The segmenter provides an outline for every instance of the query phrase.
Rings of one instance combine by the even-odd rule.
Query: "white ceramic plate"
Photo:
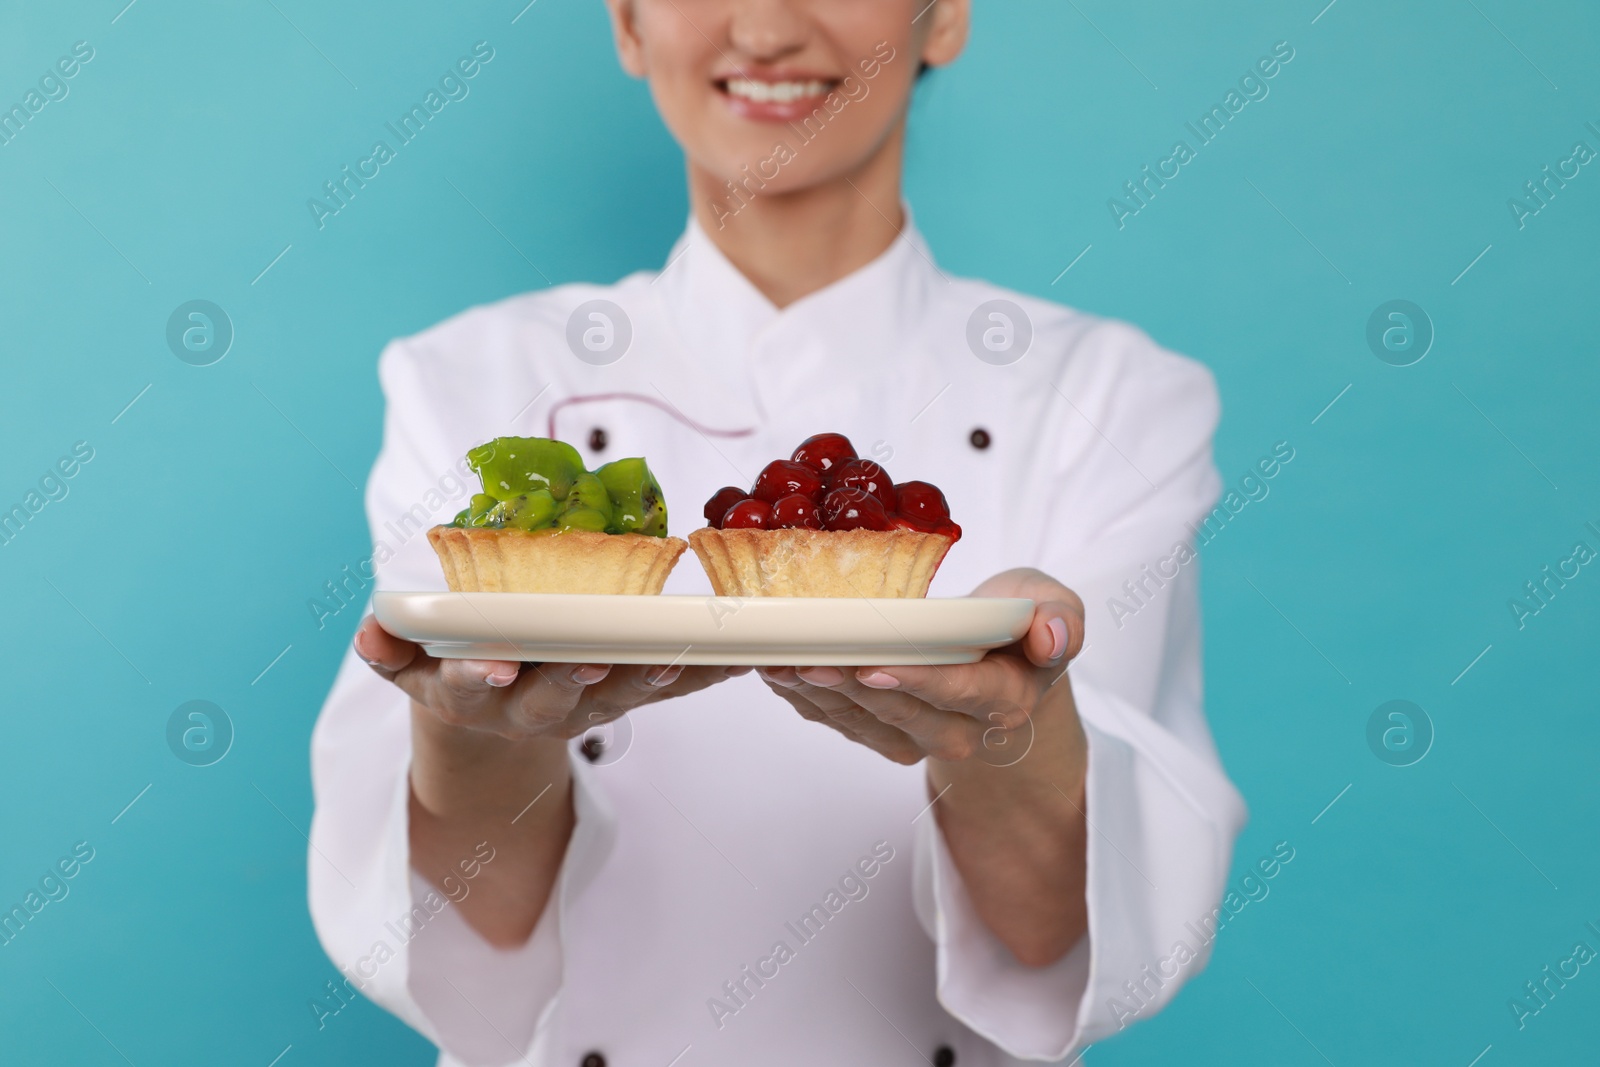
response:
[[[914,599],[778,598],[722,598],[703,596],[624,596],[510,593],[378,592],[374,596],[375,617],[390,632],[423,645],[435,657],[528,661],[706,665],[888,665],[965,663],[978,661],[986,650],[1011,643],[1025,633],[1035,605],[1028,599],[970,598]]]

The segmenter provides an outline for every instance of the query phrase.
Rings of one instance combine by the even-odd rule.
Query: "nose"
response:
[[[730,42],[743,57],[758,63],[774,63],[802,50],[806,45],[809,34],[809,23],[793,0],[741,0],[736,6],[729,30]]]

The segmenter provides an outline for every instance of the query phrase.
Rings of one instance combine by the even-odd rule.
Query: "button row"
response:
[[[597,454],[606,450],[609,440],[607,432],[603,427],[595,427],[591,430],[588,440],[589,449]],[[992,442],[991,434],[984,427],[973,428],[969,436],[969,441],[972,447],[980,451],[988,449]]]

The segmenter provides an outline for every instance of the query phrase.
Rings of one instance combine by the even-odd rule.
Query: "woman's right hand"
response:
[[[509,948],[526,942],[552,893],[576,819],[570,784],[568,741],[641,705],[702,689],[749,668],[590,665],[443,659],[429,656],[419,645],[386,632],[372,616],[365,618],[354,637],[355,651],[380,675],[411,697],[412,740],[408,829],[411,866],[442,888],[460,860],[481,844],[492,846],[496,859],[475,878],[472,892],[459,901],[462,917],[493,945]],[[537,802],[554,788],[550,801]]]
[[[372,616],[366,617],[356,633],[353,647],[375,672],[407,693],[417,707],[426,710],[446,725],[517,740],[563,741],[618,718],[635,707],[703,689],[727,678],[749,672],[750,668],[546,663],[542,664],[438,658],[427,655],[421,646],[386,632]]]

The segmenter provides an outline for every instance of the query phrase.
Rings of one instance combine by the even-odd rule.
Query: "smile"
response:
[[[800,120],[814,113],[841,84],[841,79],[821,77],[802,71],[772,71],[753,77],[741,72],[717,79],[714,84],[732,112],[743,119],[768,123],[782,123]]]
[[[792,103],[801,99],[820,98],[832,90],[837,82],[820,80],[771,82],[742,78],[733,78],[721,83],[722,90],[732,97],[757,103]]]

